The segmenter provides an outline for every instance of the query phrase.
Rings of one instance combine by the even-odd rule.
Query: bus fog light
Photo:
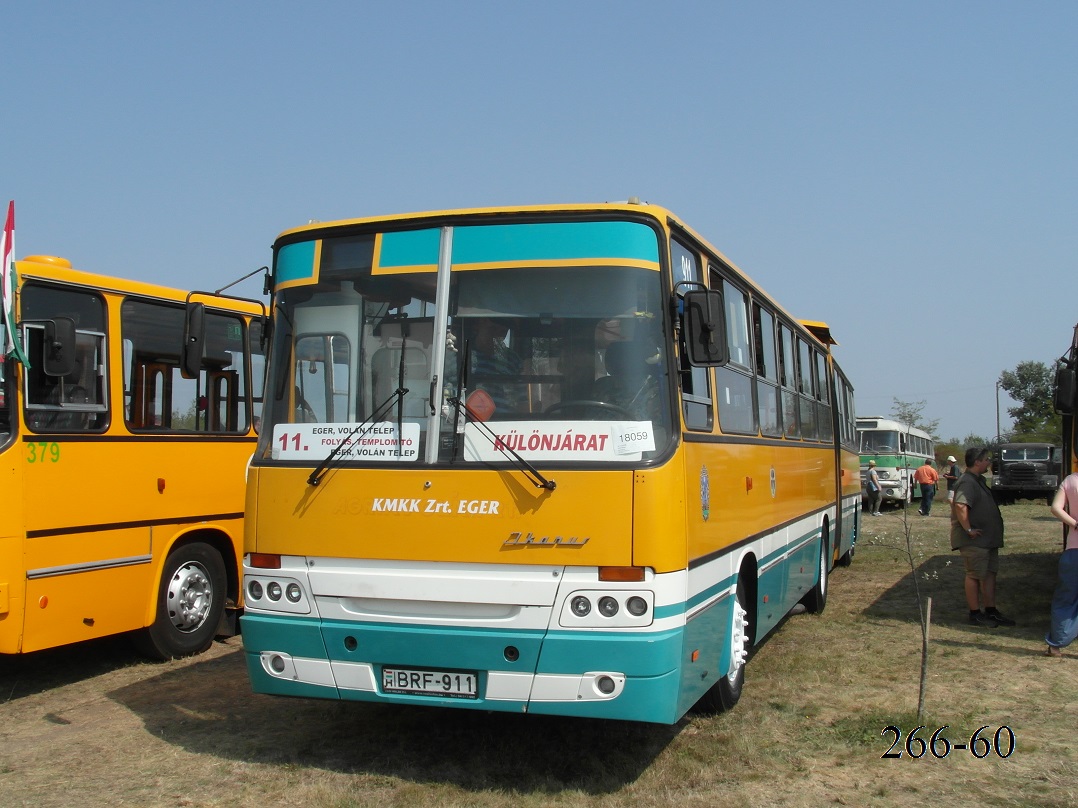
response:
[[[587,616],[590,612],[592,607],[590,602],[586,597],[580,596],[572,598],[571,605],[571,609],[574,615],[581,617]]]
[[[638,596],[634,596],[629,598],[626,604],[626,607],[629,613],[638,617],[644,615],[647,611],[648,605],[645,599]]]
[[[266,586],[266,592],[269,599],[273,601],[279,601],[282,596],[282,588],[279,582],[273,581]]]
[[[596,686],[601,694],[608,695],[614,692],[615,688],[615,683],[611,677],[607,676],[600,676],[596,681]]]
[[[284,672],[286,667],[284,659],[279,655],[274,654],[269,661],[269,665],[272,671],[279,674]]]
[[[285,593],[288,600],[293,603],[297,603],[301,600],[302,594],[301,587],[295,582],[288,584]]]
[[[253,580],[248,583],[248,596],[253,600],[260,600],[263,595],[263,588],[261,583],[257,580]]]
[[[604,596],[598,602],[598,611],[605,617],[613,617],[619,612],[619,605],[617,600],[612,597]]]

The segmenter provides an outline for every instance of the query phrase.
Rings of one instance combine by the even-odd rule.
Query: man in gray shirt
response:
[[[1004,547],[1004,526],[1000,510],[982,476],[991,466],[991,452],[983,447],[972,447],[966,450],[965,461],[966,469],[956,482],[951,519],[951,547],[962,554],[966,573],[964,586],[971,624],[985,627],[1014,626],[1016,622],[997,611],[995,600],[999,548]]]

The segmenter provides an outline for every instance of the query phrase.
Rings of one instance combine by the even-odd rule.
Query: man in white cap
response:
[[[944,468],[941,476],[946,480],[947,488],[948,502],[953,504],[955,488],[960,475],[958,470],[956,458],[950,454],[946,459],[948,466]]]

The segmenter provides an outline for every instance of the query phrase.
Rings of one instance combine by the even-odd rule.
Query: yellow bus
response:
[[[740,698],[747,655],[799,602],[812,612],[824,609],[830,568],[851,559],[859,524],[859,475],[852,387],[834,361],[828,326],[797,320],[671,211],[634,203],[444,211],[313,224],[281,233],[274,245],[272,326],[262,434],[248,473],[242,637],[254,691],[271,694],[674,723],[693,706],[729,709]]]
[[[3,364],[0,400],[0,471],[4,478],[4,506],[0,519],[0,654],[17,654],[130,631],[146,653],[163,659],[204,651],[242,605],[241,562],[245,466],[253,450],[262,374],[260,304],[206,293],[192,293],[78,271],[66,259],[34,255],[17,262],[16,322],[27,365],[9,356]],[[196,316],[184,337],[188,306]]]

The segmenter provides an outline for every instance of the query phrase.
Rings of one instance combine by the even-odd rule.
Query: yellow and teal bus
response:
[[[203,652],[242,606],[241,563],[245,466],[255,447],[254,421],[260,407],[262,305],[212,294],[192,293],[74,270],[68,260],[50,256],[31,256],[17,262],[16,327],[27,362],[8,356],[0,369],[0,466],[4,479],[4,506],[0,519],[0,654],[18,654],[129,631],[148,655],[167,658]]]
[[[658,206],[632,203],[459,210],[313,224],[281,233],[273,247],[273,301],[263,430],[247,477],[243,641],[254,691],[268,694],[673,723],[695,705],[708,710],[731,708],[741,695],[747,655],[799,602],[815,613],[824,608],[831,567],[850,560],[859,528],[859,477],[852,387],[834,361],[827,325],[799,322],[676,215]]]

